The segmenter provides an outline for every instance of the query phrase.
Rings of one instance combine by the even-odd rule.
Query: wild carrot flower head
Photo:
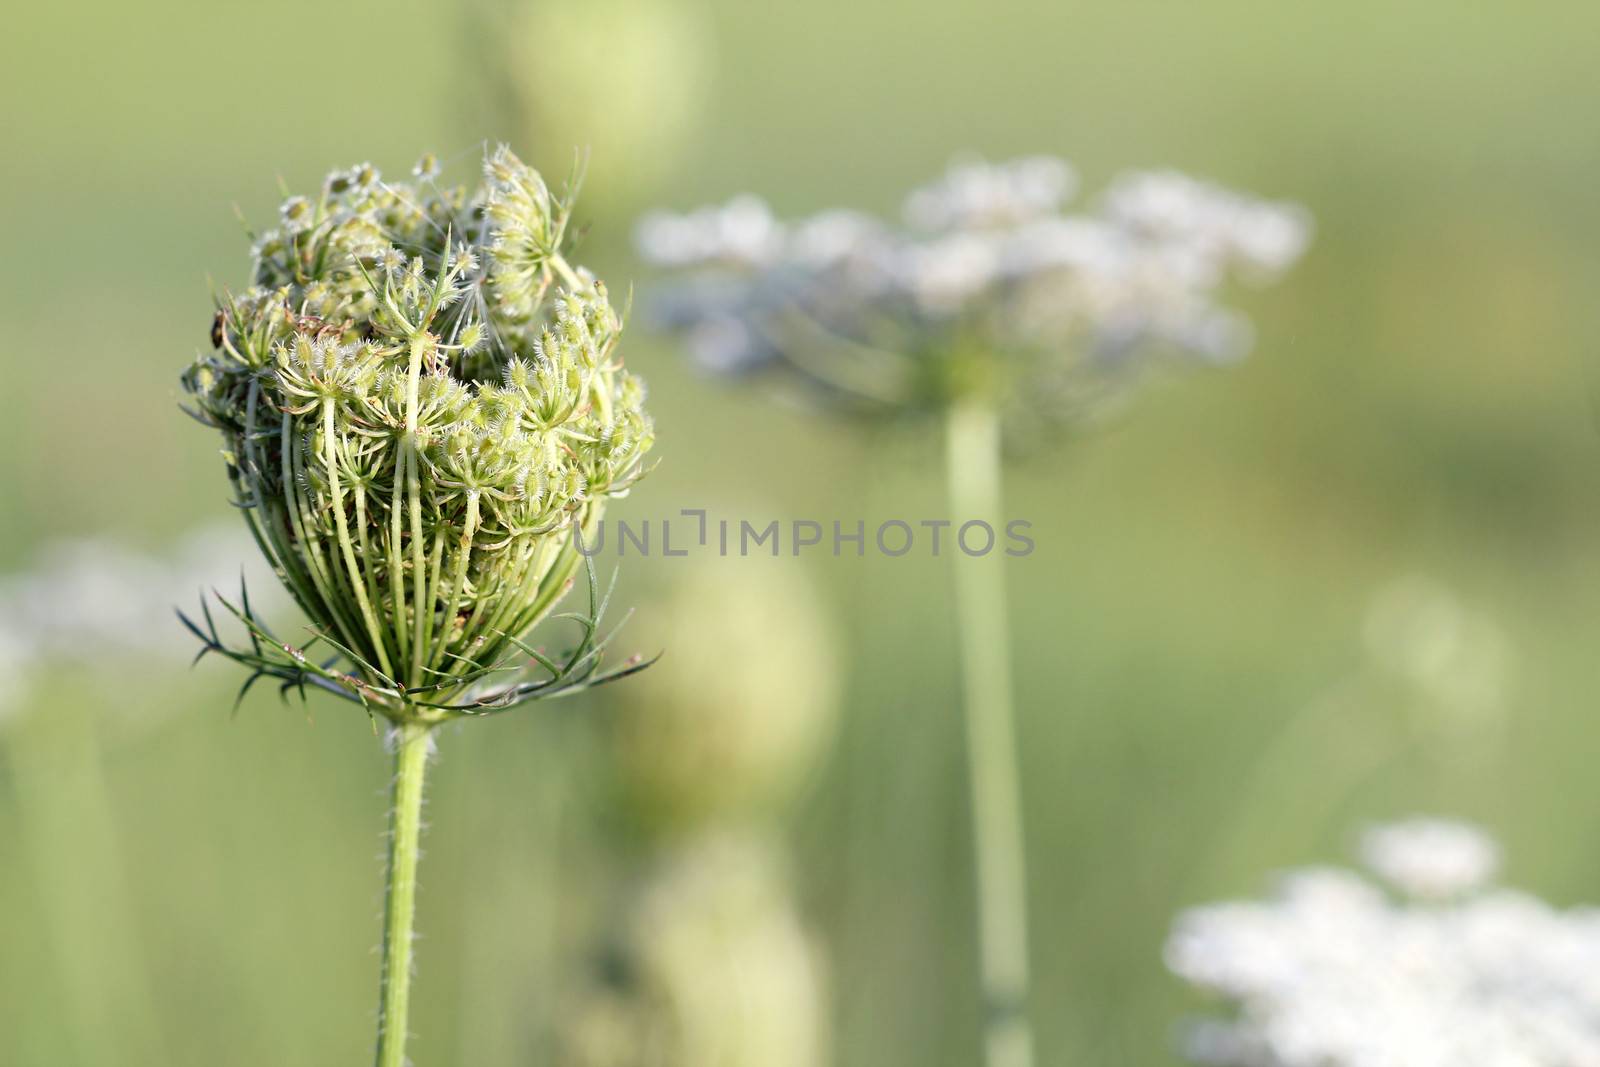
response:
[[[1486,886],[1500,866],[1500,849],[1494,841],[1476,827],[1450,820],[1431,818],[1417,818],[1369,829],[1362,837],[1361,858],[1370,869],[1406,895],[1419,900],[1447,900]]]
[[[486,156],[478,188],[441,185],[432,155],[417,164],[414,182],[389,182],[369,163],[331,173],[314,194],[286,199],[277,226],[254,239],[252,284],[219,302],[210,341],[182,378],[199,419],[219,430],[234,497],[267,557],[333,657],[278,642],[252,618],[247,604],[232,605],[252,632],[249,649],[226,650],[211,627],[196,627],[206,645],[288,685],[316,685],[352,696],[394,719],[434,720],[504,706],[594,680],[599,651],[592,610],[578,652],[561,662],[525,645],[523,637],[559,600],[580,565],[573,539],[595,524],[607,498],[622,495],[639,475],[653,439],[641,382],[625,370],[617,347],[623,325],[599,279],[564,258],[571,195],[553,193],[539,175],[503,146]],[[518,676],[512,662],[541,676]]]
[[[686,214],[654,213],[641,220],[635,237],[644,258],[678,273],[678,282],[662,292],[658,312],[664,324],[683,333],[698,360],[713,371],[738,374],[783,364],[835,401],[881,410],[940,408],[975,389],[995,393],[1015,409],[1053,420],[1074,420],[1105,398],[1117,395],[1158,357],[1214,364],[1238,358],[1250,345],[1249,323],[1219,301],[1229,277],[1266,282],[1287,269],[1305,249],[1310,227],[1300,208],[1256,200],[1173,172],[1134,173],[1115,180],[1090,210],[1072,213],[1064,206],[1077,188],[1076,174],[1058,158],[1031,157],[1000,165],[958,161],[941,179],[908,195],[900,226],[858,212],[833,210],[792,222],[778,220],[763,201],[747,196]]]
[[[1352,872],[1325,868],[1292,873],[1268,900],[1209,905],[1180,915],[1165,951],[1172,971],[1235,1006],[1230,1017],[1204,1022],[1190,1031],[1186,1052],[1195,1062],[1242,1067],[1448,1067],[1462,1064],[1575,1065],[1600,1061],[1600,917],[1591,910],[1560,911],[1531,896],[1490,885],[1499,854],[1494,842],[1473,826],[1429,819],[1376,829],[1364,841],[1363,856],[1394,893]]]

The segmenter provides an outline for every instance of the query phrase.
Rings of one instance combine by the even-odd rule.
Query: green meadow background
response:
[[[1184,905],[1256,892],[1282,866],[1343,859],[1364,822],[1425,811],[1481,819],[1508,847],[1508,879],[1561,903],[1599,902],[1600,448],[1591,396],[1600,285],[1598,6],[1576,3],[985,2],[717,3],[693,14],[701,103],[651,165],[592,157],[586,258],[619,288],[649,279],[626,240],[636,212],[762,190],[783,213],[849,204],[887,211],[956,152],[1064,154],[1093,190],[1123,167],[1169,165],[1311,208],[1318,226],[1310,256],[1278,287],[1238,298],[1258,324],[1257,352],[1239,368],[1160,382],[1101,432],[1019,460],[1007,477],[1008,512],[1033,521],[1038,551],[1010,566],[1042,1064],[1171,1064],[1179,1022],[1199,1006],[1160,963],[1169,919]],[[428,3],[153,3],[32,4],[8,14],[0,50],[0,573],[27,567],[51,540],[94,533],[160,554],[187,529],[229,514],[214,438],[177,412],[177,373],[207,337],[210,287],[244,279],[247,247],[233,212],[266,222],[280,194],[361,159],[402,174],[425,148],[472,163],[484,139],[506,139],[542,162],[567,158],[503,100],[505,15]],[[182,639],[166,663],[45,665],[0,735],[0,1063],[17,1066],[351,1064],[370,1055],[386,759],[363,715],[331,701],[284,705],[265,687],[228,715],[238,675],[213,661],[186,672]],[[791,564],[819,584],[845,652],[841,733],[792,817],[801,901],[829,957],[839,1067],[970,1065],[977,1057],[969,851],[947,560],[812,556]],[[537,1065],[614,856],[603,834],[581,727],[599,701],[583,696],[445,735],[430,794],[412,1057],[417,1064]],[[879,520],[942,515],[937,435],[922,428],[863,431],[700,378],[639,320],[626,352],[651,385],[661,468],[612,515],[644,518],[704,504],[727,514]],[[1405,693],[1370,683],[1361,630],[1375,591],[1402,574],[1428,574],[1497,620],[1517,667],[1501,722],[1420,727]],[[603,84],[648,102],[656,79],[599,49],[574,97]],[[623,600],[670,581],[674,560],[625,564]],[[548,38],[517,52],[519,66],[564,43]]]

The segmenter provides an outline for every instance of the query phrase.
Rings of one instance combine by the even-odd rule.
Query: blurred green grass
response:
[[[1034,521],[1040,550],[1012,568],[1026,768],[1041,1042],[1044,1063],[1169,1063],[1172,1029],[1189,1001],[1160,968],[1160,942],[1178,906],[1256,887],[1271,868],[1341,855],[1353,824],[1419,809],[1473,815],[1505,836],[1513,879],[1561,901],[1600,901],[1600,800],[1584,788],[1600,732],[1589,704],[1600,575],[1590,354],[1597,324],[1597,144],[1580,121],[1600,100],[1588,48],[1600,24],[1593,5],[1134,3],[821,3],[794,9],[718,3],[712,100],[686,165],[657,194],[680,206],[755,187],[792,212],[846,202],[886,210],[955,151],[1063,153],[1083,167],[1090,188],[1122,166],[1168,164],[1311,207],[1319,227],[1311,256],[1283,286],[1245,300],[1258,321],[1258,353],[1241,369],[1158,386],[1104,435],[1027,460],[1007,485],[1011,511]],[[0,304],[9,405],[0,425],[0,566],[20,567],[51,537],[102,531],[151,548],[227,508],[212,438],[176,413],[176,374],[208,326],[208,280],[238,282],[245,254],[231,206],[267,219],[280,173],[292,187],[360,158],[400,171],[424,148],[470,155],[480,137],[520,136],[470,108],[472,47],[457,11],[408,1],[393,5],[33,5],[15,14],[0,66],[5,97]],[[231,1065],[351,1062],[367,1054],[385,762],[364,721],[328,704],[283,708],[265,691],[227,718],[235,677],[212,664],[155,686],[103,687],[62,670],[0,747],[0,1063],[158,1062]],[[941,560],[812,560],[852,650],[844,732],[797,825],[807,900],[833,955],[841,1065],[965,1064],[975,1048],[966,828],[949,604]],[[424,867],[417,1062],[528,1063],[590,914],[585,874],[606,869],[582,805],[570,704],[445,737]],[[663,467],[617,514],[650,517],[700,503],[780,516],[940,514],[932,439],[859,433],[699,381],[639,330],[628,358],[652,383]],[[1394,708],[1365,710],[1264,810],[1241,788],[1289,722],[1357,665],[1362,613],[1375,586],[1410,570],[1436,574],[1496,613],[1522,657],[1506,742],[1470,768],[1398,739]],[[148,728],[101,739],[109,825],[85,806],[71,737],[112,703],[132,700],[153,713]],[[617,284],[639,272],[626,253],[627,217],[594,219],[592,257]],[[38,881],[42,855],[73,873],[68,884]],[[655,559],[625,568],[625,587],[647,587]],[[140,995],[154,1003],[158,1033],[139,1037]],[[105,929],[114,902],[135,929]]]

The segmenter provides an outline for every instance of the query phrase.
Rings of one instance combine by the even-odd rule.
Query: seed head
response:
[[[572,198],[551,196],[541,177],[503,146],[487,156],[479,189],[439,187],[434,156],[418,164],[419,185],[387,183],[369,163],[331,174],[316,198],[291,197],[282,205],[281,227],[255,243],[253,285],[221,301],[213,339],[183,377],[199,417],[222,433],[235,497],[270,561],[325,643],[349,664],[302,673],[260,654],[258,626],[244,611],[256,648],[242,660],[262,674],[349,691],[395,720],[448,718],[593,681],[599,654],[592,614],[570,669],[523,644],[522,636],[550,611],[580,564],[573,537],[597,523],[607,498],[623,494],[639,476],[654,433],[617,350],[622,326],[600,281],[566,262],[562,245]],[[521,666],[551,677],[516,681]]]

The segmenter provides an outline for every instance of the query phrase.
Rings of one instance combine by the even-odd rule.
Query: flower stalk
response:
[[[604,672],[600,622],[606,603],[588,566],[589,610],[559,615],[580,630],[568,648],[548,651],[530,642],[531,631],[550,615],[584,564],[578,544],[599,522],[609,499],[626,495],[654,441],[641,382],[625,370],[618,349],[623,323],[598,278],[568,260],[565,239],[575,188],[554,196],[539,175],[503,146],[485,156],[479,188],[441,186],[432,156],[417,164],[414,183],[387,182],[368,164],[330,174],[315,197],[292,196],[282,204],[279,227],[256,238],[252,285],[218,300],[209,349],[196,357],[183,379],[196,419],[220,432],[234,499],[260,549],[310,622],[308,640],[280,639],[253,611],[246,590],[217,600],[248,631],[246,645],[225,643],[205,602],[199,619],[183,618],[203,647],[250,670],[239,697],[261,678],[274,679],[285,694],[316,688],[343,697],[389,725],[395,756],[380,987],[377,1067],[405,1064],[423,785],[432,728],[442,722],[488,715],[624,677],[648,666],[636,659]]]
[[[986,1067],[1031,1067],[1034,1061],[1032,1029],[1027,1012],[1029,966],[1025,847],[1013,696],[1008,660],[1009,639],[1004,576],[999,555],[970,556],[955,552],[956,615],[961,632],[963,699],[974,846],[984,1057]],[[980,519],[996,527],[1000,521],[1001,453],[999,417],[993,404],[976,395],[950,407],[946,427],[948,492],[952,512],[964,521]]]
[[[376,1067],[404,1067],[408,1031],[410,984],[413,965],[414,922],[422,810],[427,759],[431,745],[431,726],[411,723],[392,732],[395,765],[388,839],[389,843],[382,951]]]
[[[1248,320],[1223,303],[1228,281],[1270,282],[1300,258],[1310,237],[1309,218],[1295,205],[1267,202],[1173,172],[1126,173],[1083,209],[1068,209],[1078,178],[1064,160],[1033,156],[996,165],[968,159],[906,198],[901,226],[848,208],[781,221],[760,197],[744,196],[685,214],[652,211],[637,226],[640,254],[675,275],[654,300],[656,321],[680,334],[702,368],[739,381],[769,371],[833,409],[878,419],[940,418],[947,437],[946,473],[955,520],[1000,524],[1001,424],[1012,442],[1043,441],[1054,428],[1079,431],[1119,404],[1151,369],[1225,364],[1245,354],[1252,338]],[[1025,855],[1001,557],[953,551],[970,774],[986,1058],[990,1067],[1030,1067],[1035,1053],[1025,1005],[1029,983]]]

